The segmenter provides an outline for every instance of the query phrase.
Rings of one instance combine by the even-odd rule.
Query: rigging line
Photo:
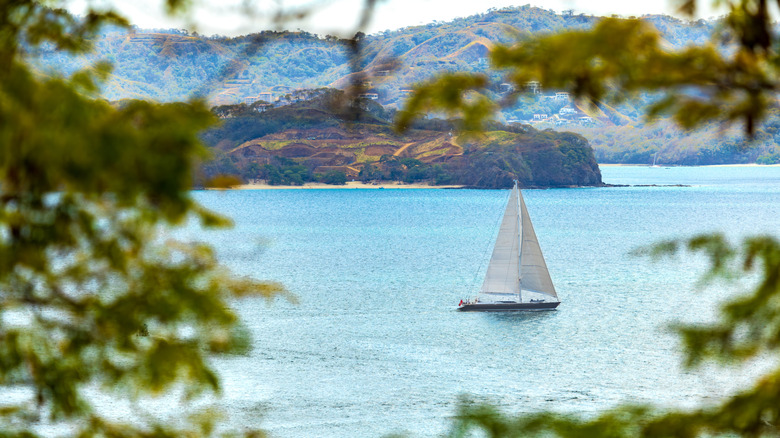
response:
[[[475,290],[479,278],[479,274],[481,271],[487,257],[488,252],[491,250],[491,242],[495,243],[497,236],[500,231],[500,225],[503,218],[504,213],[504,209],[498,208],[499,212],[496,220],[492,229],[496,230],[492,238],[487,241],[486,247],[480,260],[480,263],[478,268],[474,275],[471,290]],[[511,190],[509,195],[507,197],[507,203],[510,195],[511,197]],[[505,206],[506,202],[501,205]]]

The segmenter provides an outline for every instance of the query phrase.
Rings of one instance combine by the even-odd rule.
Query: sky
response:
[[[142,28],[184,28],[208,35],[218,34],[232,36],[274,29],[304,30],[322,35],[350,36],[358,29],[359,15],[364,0],[195,0],[194,12],[187,18],[174,19],[164,14],[161,0],[113,1],[116,7],[131,19],[132,23]],[[373,33],[437,21],[445,21],[485,12],[490,8],[500,8],[527,4],[559,12],[570,9],[577,13],[605,16],[615,14],[623,16],[654,14],[676,15],[673,0],[549,0],[532,2],[527,0],[514,1],[508,0],[378,0],[378,4],[365,33]],[[283,26],[277,25],[271,18],[280,5],[288,11],[315,6],[310,15],[302,19],[292,19]],[[73,0],[69,9],[77,13],[84,10],[86,0]],[[705,18],[720,14],[706,6],[698,16]],[[709,1],[702,1],[701,6],[709,5]]]

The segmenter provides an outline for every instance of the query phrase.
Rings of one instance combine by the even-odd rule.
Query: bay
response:
[[[753,234],[775,233],[780,212],[780,167],[686,167],[682,168],[602,167],[605,183],[659,186],[526,190],[524,196],[562,304],[553,312],[507,314],[457,313],[458,300],[472,296],[479,288],[508,191],[368,189],[228,191],[195,193],[196,200],[236,221],[233,230],[188,233],[215,246],[221,260],[238,274],[282,282],[299,302],[244,300],[235,305],[254,337],[251,354],[213,360],[223,382],[222,404],[233,428],[260,427],[279,437],[322,436],[379,436],[402,431],[414,436],[432,436],[446,432],[461,397],[492,402],[508,413],[550,410],[588,414],[626,402],[646,402],[668,407],[711,403],[747,384],[760,370],[683,369],[679,343],[668,327],[673,321],[703,321],[713,318],[718,301],[736,292],[732,285],[697,291],[696,279],[706,265],[700,257],[685,256],[656,263],[630,253],[660,240],[718,231],[734,239]]]

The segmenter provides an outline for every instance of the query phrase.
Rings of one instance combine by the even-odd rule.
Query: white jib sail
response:
[[[520,289],[545,294],[557,299],[557,295],[548,270],[529,215],[526,208],[522,195],[518,191],[522,222],[522,239],[520,259]]]
[[[544,294],[557,299],[557,295],[548,271],[526,207],[519,189],[516,184],[511,192],[480,293],[484,295],[489,295],[499,299],[502,294],[508,298],[522,300],[521,290]]]

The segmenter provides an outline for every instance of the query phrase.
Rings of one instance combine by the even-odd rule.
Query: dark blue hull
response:
[[[457,308],[460,311],[526,311],[549,310],[554,310],[561,302],[524,302],[522,303],[483,303],[465,304]]]

